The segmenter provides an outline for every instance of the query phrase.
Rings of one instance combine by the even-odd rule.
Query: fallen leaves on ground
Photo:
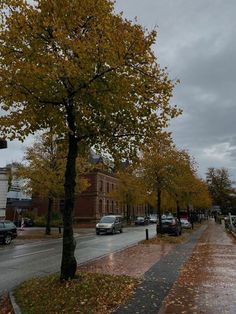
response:
[[[177,244],[185,242],[188,238],[191,233],[200,227],[201,227],[201,224],[195,224],[195,225],[194,229],[182,229],[182,233],[180,236],[176,236],[167,234],[159,234],[156,236],[147,240],[143,240],[138,243],[143,244],[158,244],[162,243]]]
[[[0,314],[12,314],[13,312],[11,304],[9,298],[8,294],[6,293],[7,294],[3,294],[0,299]]]
[[[184,242],[187,238],[186,234],[182,234],[182,235],[177,237],[172,235],[162,234],[164,235],[158,235],[148,240],[144,240],[139,242],[141,244],[158,244],[163,243],[176,244]]]
[[[64,313],[94,313],[98,314],[107,313],[112,313],[122,303],[127,300],[132,293],[134,289],[138,284],[138,280],[127,276],[115,276],[91,273],[85,273],[79,272],[75,279],[61,284],[59,280],[59,275],[52,275],[47,277],[34,279],[21,284],[16,290],[15,295],[17,302],[22,310],[23,313],[45,313],[49,314]]]

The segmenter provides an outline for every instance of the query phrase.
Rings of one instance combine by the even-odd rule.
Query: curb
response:
[[[232,234],[235,239],[236,237],[236,233],[233,231],[229,232]]]
[[[9,294],[10,302],[12,306],[14,314],[20,314],[22,313],[20,309],[15,300],[15,298],[12,291],[10,291]]]

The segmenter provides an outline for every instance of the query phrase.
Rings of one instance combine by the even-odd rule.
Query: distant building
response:
[[[75,200],[74,211],[74,223],[82,225],[94,225],[103,215],[112,214],[118,214],[124,217],[127,215],[127,207],[125,203],[119,203],[111,197],[110,192],[118,186],[119,182],[118,178],[114,174],[101,170],[97,169],[84,176],[88,181],[90,185],[87,190],[78,195]],[[40,216],[47,214],[47,208],[48,204],[47,200],[33,195],[32,202],[32,207],[35,213],[36,213]],[[131,216],[143,216],[148,213],[149,208],[147,204],[139,204],[141,205],[133,204],[131,212]],[[64,205],[64,201],[54,201],[53,212],[60,212],[60,206]]]
[[[114,165],[108,160],[94,154],[91,154],[90,163],[94,165],[94,170],[84,176],[89,181],[89,187],[75,198],[74,211],[74,222],[83,225],[94,225],[103,215],[112,214],[118,214],[124,217],[127,215],[127,205],[124,203],[119,203],[114,199],[112,197],[110,193],[119,185],[119,180],[114,173]],[[35,213],[36,213],[40,216],[47,214],[48,201],[35,195],[32,198],[32,207]],[[141,205],[133,204],[130,214],[132,216],[142,216],[148,213],[149,209],[148,204],[139,204]],[[54,201],[53,208],[53,212],[60,212],[60,209],[64,204],[63,200]]]
[[[8,173],[6,168],[0,168],[0,218],[5,218],[6,216],[6,206],[7,200],[8,182]]]
[[[31,196],[25,194],[23,190],[23,185],[24,187],[25,180],[19,179],[14,176],[14,172],[17,166],[17,164],[13,163],[9,164],[5,167],[10,171],[7,172],[11,173],[11,177],[9,190],[7,194],[6,216],[7,219],[14,220],[18,219],[19,217],[22,213],[31,209]]]

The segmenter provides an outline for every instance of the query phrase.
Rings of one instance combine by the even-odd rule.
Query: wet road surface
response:
[[[4,290],[9,290],[13,288],[23,281],[35,277],[42,276],[59,271],[60,269],[62,245],[62,239],[55,239],[51,240],[46,240],[31,242],[26,241],[21,245],[15,245],[14,242],[9,246],[2,245],[0,248],[0,296]],[[96,236],[94,228],[91,232],[84,234],[77,234],[76,237],[77,244],[75,254],[78,264],[81,264],[92,259],[94,259],[122,249],[128,246],[131,246],[144,239],[145,239],[145,228],[148,228],[150,237],[155,235],[155,225],[150,225],[147,227],[131,227],[125,228],[122,234],[117,233],[116,235],[104,235]]]
[[[217,224],[211,219],[209,225],[199,240],[191,256],[183,268],[178,279],[173,286],[165,300],[163,305],[158,314],[176,314],[180,313],[191,314],[198,314],[202,313],[211,314],[223,313],[236,314],[236,240],[230,235],[225,232],[223,225]]]

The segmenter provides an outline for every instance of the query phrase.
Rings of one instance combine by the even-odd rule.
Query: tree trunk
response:
[[[50,235],[51,233],[51,222],[52,210],[53,198],[51,197],[48,198],[48,203],[47,218],[46,228],[45,233],[46,235]]]
[[[177,212],[177,218],[180,222],[180,210],[179,201],[177,198],[176,202]]]
[[[75,133],[75,118],[73,110],[73,105],[69,104],[66,109],[67,109],[67,119],[70,130],[68,135],[69,139],[69,145],[67,159],[65,175],[64,192],[65,190],[65,202],[64,207],[62,211],[63,221],[63,246],[61,268],[61,273],[60,277],[61,281],[71,279],[75,277],[77,265],[76,259],[74,255],[76,244],[73,234],[73,219],[74,199],[75,195],[76,175],[76,160],[78,152],[77,139]]]
[[[127,206],[127,218],[126,216],[127,220],[127,224],[128,224],[132,223],[130,221],[130,204],[125,205]]]
[[[161,235],[163,232],[162,228],[161,209],[161,191],[158,187],[157,194],[157,213],[159,222],[160,230]]]
[[[190,219],[190,212],[189,203],[187,206],[187,211],[188,219]]]

